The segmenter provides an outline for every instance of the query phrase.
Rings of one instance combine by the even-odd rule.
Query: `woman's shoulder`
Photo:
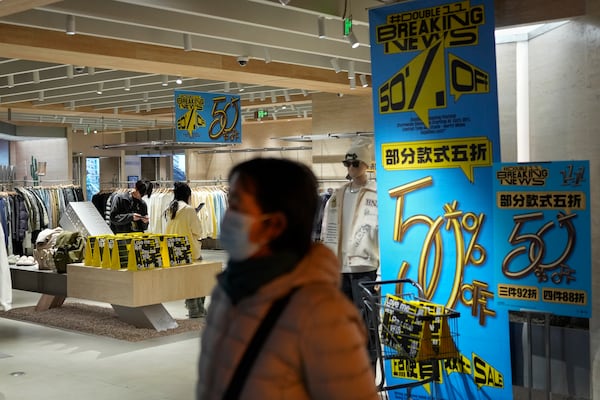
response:
[[[338,287],[328,283],[309,283],[298,288],[293,296],[297,298],[294,301],[295,305],[307,311],[307,317],[314,321],[321,319],[331,322],[338,319],[346,319],[349,317],[354,318],[357,313],[357,309],[345,296]]]

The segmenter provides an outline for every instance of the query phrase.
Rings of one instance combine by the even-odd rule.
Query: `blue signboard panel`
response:
[[[439,361],[440,376],[433,382],[412,389],[412,399],[512,399],[508,311],[498,305],[494,281],[494,238],[492,164],[500,160],[493,4],[490,0],[452,2],[436,0],[422,0],[391,5],[370,10],[370,20],[381,262],[382,280],[409,278],[423,286],[425,300],[459,311],[457,344],[459,356]],[[415,360],[398,358],[386,361],[385,372],[388,385],[420,382],[432,375],[432,368]],[[392,390],[392,399],[409,399],[406,389]]]
[[[241,133],[242,120],[240,96],[228,94],[206,93],[182,90],[174,92],[175,124],[176,142],[206,143],[241,143],[242,138]]]
[[[497,262],[496,277],[499,303],[512,310],[527,310],[574,317],[591,318],[591,246],[589,161],[559,161],[544,163],[503,163],[494,165],[495,203],[495,245]]]

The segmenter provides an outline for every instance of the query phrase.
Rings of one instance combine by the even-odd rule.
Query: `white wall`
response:
[[[592,398],[600,400],[600,381],[594,378],[600,376],[600,295],[600,247],[596,245],[600,238],[600,191],[598,183],[600,171],[600,22],[598,18],[589,17],[580,21],[574,21],[530,41],[529,52],[531,161],[559,160],[590,160],[590,188],[592,216],[592,292],[596,294],[592,299],[593,314],[590,325],[592,372]]]
[[[11,142],[10,149],[11,164],[16,167],[16,179],[20,185],[24,179],[28,182],[24,184],[28,186],[32,185],[30,169],[32,155],[39,162],[47,162],[47,168],[46,175],[40,178],[42,185],[46,186],[54,184],[66,184],[71,183],[71,172],[69,167],[71,155],[68,149],[68,143],[66,138],[59,138],[55,139],[41,139],[22,141],[15,141]]]

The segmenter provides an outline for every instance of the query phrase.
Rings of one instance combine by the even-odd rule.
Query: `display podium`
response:
[[[141,271],[115,270],[86,266],[82,263],[68,264],[67,269],[67,297],[71,297],[109,303],[113,308],[121,320],[140,328],[149,328],[161,331],[178,327],[177,323],[161,303],[206,296],[210,294],[216,283],[216,275],[222,271],[222,262],[200,261],[191,264],[166,268],[158,268]]]

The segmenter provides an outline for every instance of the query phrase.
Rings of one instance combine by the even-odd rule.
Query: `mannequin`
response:
[[[343,163],[347,170],[347,176],[350,181],[335,191],[325,206],[321,236],[321,240],[333,250],[339,258],[343,281],[342,290],[360,309],[361,301],[358,285],[360,281],[376,281],[379,266],[378,217],[376,185],[374,181],[370,180],[367,170],[372,158],[371,144],[366,138],[358,138],[346,152]]]
[[[342,276],[342,291],[355,305],[362,313],[363,303],[359,282],[377,281],[380,262],[379,253],[377,196],[375,182],[369,179],[367,170],[372,158],[370,142],[361,137],[349,148],[342,162],[347,169],[347,177],[350,181],[335,191],[325,206],[321,236],[321,240],[337,254],[340,264]],[[377,354],[375,346],[376,338],[369,337],[369,344],[368,348],[372,366],[375,367]],[[367,326],[366,315],[362,315]]]

